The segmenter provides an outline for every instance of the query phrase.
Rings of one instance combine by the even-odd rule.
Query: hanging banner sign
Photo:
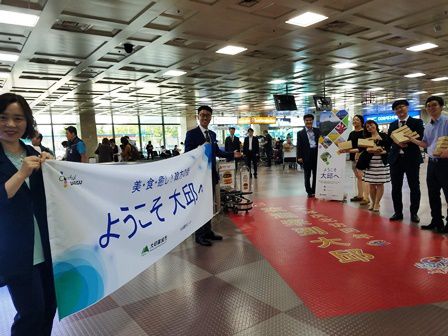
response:
[[[88,164],[49,160],[43,166],[43,172],[46,195],[49,230],[59,317],[61,319],[90,306],[112,293],[135,277],[165,255],[210,219],[213,215],[211,169],[211,145],[205,145],[177,157],[152,163],[117,165]]]

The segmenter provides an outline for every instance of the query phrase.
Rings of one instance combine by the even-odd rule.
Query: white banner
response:
[[[211,146],[207,145],[173,158],[151,163],[119,165],[85,164],[62,161],[47,161],[43,166],[43,171],[47,202],[48,220],[59,315],[60,319],[88,307],[118,289],[165,255],[213,217],[211,169]]]
[[[345,141],[348,137],[349,131],[349,117],[347,111],[343,110],[337,111],[325,111],[320,113],[319,125],[321,133],[319,140],[317,165],[316,188],[316,197],[321,199],[336,200],[344,200],[344,190],[346,159],[346,155],[341,155],[337,153],[338,148],[337,143]]]

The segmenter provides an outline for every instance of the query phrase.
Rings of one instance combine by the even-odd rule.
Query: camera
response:
[[[130,43],[125,43],[123,44],[124,50],[127,52],[125,53],[129,53],[129,54],[133,52],[134,48],[134,45]]]

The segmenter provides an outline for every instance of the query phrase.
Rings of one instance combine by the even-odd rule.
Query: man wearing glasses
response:
[[[448,202],[448,176],[446,172],[448,171],[448,149],[444,149],[439,156],[434,155],[434,152],[438,138],[442,136],[448,136],[448,117],[442,111],[444,104],[443,98],[436,96],[432,96],[426,99],[426,110],[431,119],[425,128],[423,140],[421,141],[409,137],[411,142],[427,149],[429,158],[426,181],[427,181],[428,193],[432,219],[430,224],[420,227],[426,230],[433,230],[439,233],[448,233],[448,225],[444,225],[442,213],[442,207],[440,194],[441,188],[445,196],[445,201]]]
[[[391,149],[389,155],[390,170],[391,174],[392,193],[392,197],[394,209],[394,213],[390,220],[393,221],[403,220],[403,214],[402,189],[404,175],[406,174],[408,184],[410,191],[410,211],[411,221],[416,223],[421,222],[417,214],[419,209],[421,195],[420,188],[419,173],[420,165],[423,161],[420,149],[416,144],[410,143],[403,143],[397,144],[391,141]],[[390,140],[391,133],[400,127],[407,125],[410,130],[417,132],[420,140],[423,136],[424,128],[422,120],[410,117],[408,113],[409,102],[406,100],[397,100],[392,104],[392,108],[399,119],[390,124],[388,134]]]
[[[211,119],[213,111],[211,107],[204,105],[198,108],[198,119],[199,123],[198,127],[188,131],[186,134],[185,143],[185,152],[193,150],[207,142],[211,144],[212,148],[212,186],[214,191],[215,187],[219,180],[219,176],[216,167],[216,157],[221,157],[230,159],[242,157],[240,152],[224,152],[219,149],[216,138],[216,133],[208,129]],[[209,221],[195,232],[195,240],[199,245],[206,246],[212,246],[211,240],[222,240],[222,236],[215,234],[212,230],[211,221]]]

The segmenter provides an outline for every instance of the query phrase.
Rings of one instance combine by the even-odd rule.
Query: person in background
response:
[[[265,130],[264,133],[264,141],[265,139],[264,147],[267,160],[267,166],[270,167],[272,163],[273,149],[273,143],[272,145],[273,139],[272,137],[267,130]]]
[[[391,147],[389,154],[389,160],[391,177],[392,191],[392,197],[394,209],[394,213],[390,220],[395,221],[403,219],[403,209],[402,194],[403,180],[405,173],[410,191],[410,213],[411,221],[416,223],[420,222],[418,215],[421,197],[419,176],[420,166],[423,162],[423,160],[420,149],[417,145],[412,143],[398,144],[390,140]],[[393,131],[405,125],[412,131],[418,132],[420,140],[423,136],[424,130],[423,121],[419,119],[415,119],[409,116],[408,111],[409,102],[406,100],[397,100],[392,105],[392,109],[399,119],[390,124],[388,131],[389,139]]]
[[[112,149],[113,155],[113,161],[115,162],[119,162],[120,154],[121,154],[120,147],[116,145],[115,139],[111,138],[109,141]]]
[[[32,144],[39,153],[46,152],[50,154],[50,155],[54,157],[54,153],[48,148],[42,145],[42,143],[43,135],[40,133],[36,131],[32,139],[31,140]]]
[[[153,150],[154,152],[154,146],[153,146],[151,141],[148,141],[147,146],[146,144],[147,156],[148,161],[150,158],[153,159],[154,159],[154,155]]]
[[[243,148],[243,152],[245,159],[246,164],[249,169],[250,173],[250,177],[252,177],[252,170],[251,164],[253,167],[253,177],[257,180],[257,163],[259,156],[259,144],[258,139],[253,135],[254,131],[251,127],[248,130],[248,136],[244,138]]]
[[[180,154],[180,153],[177,145],[175,145],[172,151],[172,155],[175,156],[181,155]]]
[[[131,161],[131,145],[129,142],[128,137],[125,136],[120,138],[121,146],[121,161],[128,162],[126,161]]]
[[[67,156],[66,160],[73,162],[79,162],[88,163],[88,158],[86,152],[86,148],[85,144],[77,135],[77,129],[73,126],[69,126],[65,128],[66,132],[66,136],[68,141]]]
[[[98,161],[99,163],[112,162],[113,160],[113,149],[108,138],[103,138],[101,143],[98,147],[95,152],[98,156]]]
[[[62,140],[61,145],[64,149],[64,154],[61,160],[65,161],[66,159],[67,161],[67,153],[68,145],[68,141],[63,141]]]
[[[11,93],[0,94],[0,281],[0,286],[7,286],[14,306],[17,312],[11,327],[11,336],[26,336],[31,335],[50,336],[56,309],[56,299],[54,285],[47,219],[45,193],[41,168],[46,159],[50,159],[51,155],[46,152],[39,153],[31,146],[25,145],[21,139],[31,139],[35,134],[35,122],[30,108],[24,97]]]
[[[423,139],[420,141],[416,139],[410,138],[411,142],[427,149],[429,159],[426,180],[432,219],[430,225],[423,225],[420,229],[429,230],[433,230],[439,233],[448,233],[448,218],[445,226],[442,214],[442,205],[440,191],[444,192],[445,200],[448,204],[448,149],[444,149],[439,156],[434,155],[438,138],[442,136],[448,136],[448,117],[442,113],[444,102],[443,98],[439,96],[431,96],[427,98],[425,105],[427,112],[431,119],[429,123],[425,127]]]
[[[219,176],[216,167],[216,157],[232,158],[230,157],[241,158],[241,153],[237,152],[224,152],[219,149],[216,138],[216,133],[208,129],[212,116],[213,111],[211,107],[204,105],[198,108],[198,119],[199,123],[198,127],[191,129],[186,133],[185,144],[185,152],[193,150],[205,143],[210,143],[212,148],[211,158],[212,166],[212,177],[213,196],[216,186],[219,181]],[[200,245],[205,246],[212,246],[211,240],[215,241],[219,241],[223,239],[221,236],[212,231],[211,220],[195,231],[195,242]]]
[[[318,143],[320,135],[320,130],[313,127],[314,118],[314,114],[307,114],[303,116],[305,127],[297,133],[297,162],[303,166],[305,188],[309,198],[315,196],[317,163]],[[311,178],[312,174],[312,183],[310,182]]]
[[[241,149],[241,143],[239,139],[239,137],[235,136],[235,127],[230,127],[229,130],[230,135],[226,137],[225,142],[225,151],[228,152],[240,151]]]

